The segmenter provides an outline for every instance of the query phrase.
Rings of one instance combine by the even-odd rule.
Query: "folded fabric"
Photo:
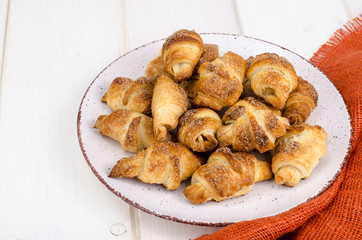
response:
[[[353,132],[352,146],[346,163],[340,174],[327,190],[317,197],[290,210],[273,217],[263,218],[232,224],[212,234],[200,236],[197,240],[217,240],[263,239],[267,240],[280,238],[281,239],[362,239],[362,169],[362,52],[362,14],[348,23],[344,27],[338,30],[314,55],[310,60],[315,65],[327,75],[341,93],[347,105],[351,117]]]

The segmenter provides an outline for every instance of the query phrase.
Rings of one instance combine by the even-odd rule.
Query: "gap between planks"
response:
[[[243,26],[240,15],[237,5],[236,1],[238,0],[231,0],[232,2],[233,7],[234,11],[234,15],[235,21],[237,25],[236,27],[237,27],[239,31],[238,34],[242,34],[240,35],[245,36],[243,28]]]
[[[342,4],[344,8],[345,13],[349,22],[350,21],[353,19],[352,14],[352,13],[349,3],[347,1],[349,0],[341,0]]]
[[[127,21],[126,16],[126,5],[125,0],[121,0],[121,4],[122,10],[121,8],[123,19],[123,26],[122,26],[124,34],[123,33],[123,37],[124,45],[123,43],[124,48],[123,49],[123,53],[120,54],[122,55],[128,52],[129,51],[127,42],[127,38],[126,19]]]
[[[133,240],[137,240],[141,239],[141,233],[140,220],[141,222],[140,215],[140,210],[130,205],[129,206],[129,210],[130,218],[131,224],[130,222],[131,228],[131,239]],[[127,41],[126,16],[126,5],[124,0],[121,0],[121,5],[122,9],[121,9],[123,17],[123,22],[122,26],[124,34],[123,35],[123,39],[120,41],[124,41],[123,47],[124,46],[123,51],[124,52],[120,53],[120,56],[128,52],[129,51]]]
[[[130,205],[129,207],[130,209],[130,216],[131,224],[132,240],[137,240],[141,239],[140,220],[141,222],[140,215],[140,210]]]
[[[10,0],[8,0],[6,5],[6,9],[4,29],[4,35],[2,41],[2,51],[0,71],[0,120],[1,118],[1,99],[2,93],[1,95],[2,90],[2,86],[4,69],[4,65],[6,49],[7,35],[8,30],[8,26],[10,7]]]

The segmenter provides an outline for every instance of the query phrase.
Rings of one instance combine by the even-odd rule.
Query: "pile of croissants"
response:
[[[318,95],[314,87],[308,82],[297,76],[295,69],[285,58],[273,53],[264,53],[244,60],[241,56],[230,51],[220,57],[218,46],[214,44],[205,44],[198,33],[184,29],[176,32],[167,38],[163,44],[160,55],[147,65],[144,76],[134,80],[122,77],[114,79],[102,100],[114,111],[108,115],[102,115],[95,121],[95,126],[101,134],[119,141],[123,149],[137,154],[119,160],[110,172],[109,177],[136,177],[143,182],[148,183],[163,184],[168,191],[180,188],[180,182],[191,177],[191,183],[182,193],[194,204],[200,204],[210,200],[220,201],[246,194],[256,182],[274,178],[277,184],[293,187],[301,180],[308,177],[326,151],[326,133],[321,126],[310,126],[305,122],[317,105]],[[264,153],[270,151],[272,157],[271,162],[259,160],[250,152],[254,150]]]

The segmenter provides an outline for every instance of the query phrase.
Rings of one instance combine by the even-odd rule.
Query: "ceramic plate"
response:
[[[119,143],[101,135],[93,127],[96,120],[99,115],[111,113],[111,109],[105,104],[100,101],[113,79],[119,76],[135,79],[142,76],[148,63],[158,56],[164,40],[155,41],[135,49],[120,57],[103,70],[90,85],[85,94],[80,106],[78,118],[78,133],[80,145],[85,158],[94,173],[106,187],[129,204],[146,212],[163,218],[180,222],[201,225],[221,226],[236,222],[279,214],[311,199],[322,193],[334,180],[343,166],[348,153],[351,135],[351,128],[349,115],[343,99],[337,89],[325,75],[307,60],[296,54],[282,47],[257,39],[237,35],[223,34],[201,34],[204,43],[213,43],[219,46],[220,56],[231,50],[246,59],[251,56],[266,52],[276,53],[288,59],[296,69],[297,74],[313,84],[319,95],[318,106],[312,113],[307,122],[312,125],[318,124],[324,128],[328,135],[327,146],[327,153],[321,160],[308,179],[300,181],[294,188],[277,185],[273,180],[256,183],[248,194],[220,202],[211,201],[201,205],[193,205],[184,196],[182,191],[190,182],[183,182],[180,188],[175,191],[167,191],[160,185],[143,183],[136,179],[115,179],[107,177],[110,171],[117,161],[123,157],[131,155],[130,153],[123,151]]]

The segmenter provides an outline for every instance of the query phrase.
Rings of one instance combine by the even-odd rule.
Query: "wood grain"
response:
[[[0,134],[0,187],[1,191],[0,206],[0,239],[131,239],[131,234],[129,206],[105,188],[90,170],[80,151],[76,131],[76,123],[78,108],[83,95],[89,84],[104,67],[124,52],[123,37],[123,19],[120,1],[105,1],[97,0],[87,1],[86,6],[80,1],[49,1],[45,0],[31,1],[12,0],[9,17],[2,84]],[[112,234],[110,228],[118,222],[126,225],[127,232],[119,237]]]

